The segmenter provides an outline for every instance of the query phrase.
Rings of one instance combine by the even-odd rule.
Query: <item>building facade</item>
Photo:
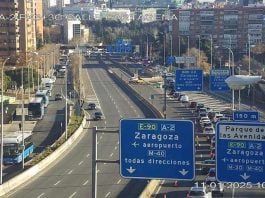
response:
[[[1,40],[0,45],[0,57],[19,57],[26,61],[28,58],[28,51],[36,51],[36,6],[35,1],[19,0],[2,0],[0,3],[0,11],[1,15],[0,24],[1,22],[0,29],[0,35],[1,33],[0,40]]]
[[[35,0],[35,5],[36,21],[36,37],[37,37],[36,39],[42,42],[43,42],[43,35],[44,37],[43,32],[43,0]]]
[[[248,44],[253,45],[258,43],[265,42],[265,9],[264,5],[259,7],[249,7],[227,8],[194,9],[180,10],[174,10],[173,13],[176,16],[177,20],[172,20],[173,36],[173,46],[176,50],[178,47],[179,36],[180,37],[188,38],[190,43],[190,47],[194,46],[198,48],[198,40],[207,39],[213,41],[213,45],[222,47],[226,48],[230,48],[238,51],[247,52]]]

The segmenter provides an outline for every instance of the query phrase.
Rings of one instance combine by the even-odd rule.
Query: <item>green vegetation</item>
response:
[[[23,68],[23,84],[25,89],[33,86],[33,82],[34,80],[34,84],[37,85],[38,79],[38,75],[36,70],[31,68]],[[21,87],[22,83],[22,77],[21,72],[22,74],[22,68],[20,68],[18,69],[5,71],[5,73],[7,77],[8,81],[6,81],[6,86],[8,89],[11,85],[11,82],[15,82],[17,85],[17,87]],[[32,78],[33,75],[33,80]]]
[[[33,157],[29,164],[28,163],[28,167],[34,166],[36,164],[47,157],[48,156],[65,142],[65,138],[64,133],[53,145],[48,147],[41,153]],[[82,112],[81,116],[73,115],[70,117],[70,121],[68,125],[68,138],[72,136],[72,135],[79,127],[82,123],[84,117],[84,113]]]

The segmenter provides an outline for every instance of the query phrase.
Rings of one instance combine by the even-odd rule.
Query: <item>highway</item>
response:
[[[177,186],[175,181],[163,181],[157,190],[153,197],[161,198],[168,197],[166,198],[181,197],[186,197],[187,193],[191,187],[196,181],[201,186],[205,181],[206,175],[203,175],[199,166],[196,166],[196,177],[195,181],[178,181]],[[167,118],[187,119],[195,121],[196,115],[192,109],[184,107],[186,106],[172,98],[167,95]],[[218,97],[214,96],[204,93],[200,93],[188,92],[187,95],[194,101],[205,104],[212,109],[219,111],[231,108],[231,104],[226,102]],[[146,99],[150,101],[154,105],[161,111],[163,106],[163,90],[151,87],[150,85],[138,85],[132,84],[131,86]],[[248,189],[241,186],[233,189],[231,185],[228,184],[225,190],[224,197],[232,197],[245,198],[252,197],[261,198],[265,196],[264,188],[257,188],[254,186]],[[196,153],[195,157],[197,163],[201,163],[204,160],[210,158],[210,144],[207,142],[205,137],[201,136],[201,132],[199,127],[195,127],[195,134],[199,136],[198,141],[199,145],[196,145]],[[118,73],[123,80],[128,81],[130,76],[116,68],[113,68],[114,71]],[[241,107],[242,110],[251,109],[247,106],[242,104]],[[264,121],[264,113],[260,113],[261,121]],[[132,64],[126,64],[127,67],[136,67]],[[225,96],[227,101],[229,99],[228,94]],[[155,96],[153,100],[151,99],[151,95]],[[118,59],[116,56],[116,60]]]
[[[119,120],[122,118],[138,118],[145,117],[141,108],[137,107],[134,103],[112,79],[110,73],[106,69],[107,64],[110,70],[120,76],[124,81],[128,82],[129,76],[123,72],[114,64],[103,56],[103,60],[99,60],[99,56],[91,56],[82,70],[82,77],[84,82],[85,102],[95,102],[104,114],[104,120],[98,121],[89,121],[86,128],[81,136],[69,152],[62,156],[53,166],[31,182],[26,183],[8,197],[71,197],[91,197],[91,146],[92,126],[96,126],[101,129],[108,130],[118,129]],[[98,197],[138,197],[143,185],[145,184],[146,180],[130,180],[121,178],[119,174],[119,168],[118,164],[98,164]],[[159,187],[154,197],[185,197],[189,189],[196,182],[203,183],[206,176],[201,174],[200,168],[196,166],[196,181],[192,181],[178,182],[176,186],[174,181],[163,181]],[[118,135],[113,134],[102,133],[98,135],[98,158],[103,159],[118,160],[119,148]],[[167,118],[187,119],[194,121],[197,117],[192,109],[186,107],[186,105],[167,96]],[[163,90],[147,85],[143,85],[131,84],[130,86],[158,109],[162,112],[163,104]],[[231,107],[227,103],[205,94],[206,93],[188,93],[192,100],[205,103],[210,107],[220,111]],[[264,192],[263,188],[257,189],[253,188],[249,189],[237,189],[227,188],[223,197],[231,197],[233,192],[235,197],[252,197],[259,198],[264,197]],[[210,146],[205,137],[199,136],[199,143],[196,147],[196,162],[201,162],[210,156],[209,151]],[[194,133],[200,134],[198,127]],[[151,100],[151,95],[156,96]]]
[[[131,100],[114,82],[109,76],[103,65],[99,65],[97,59],[87,61],[88,67],[82,69],[82,77],[85,83],[83,88],[86,94],[86,98],[93,102],[96,102],[103,113],[104,119],[100,121],[91,121],[87,122],[87,127],[73,147],[67,154],[61,156],[55,164],[32,181],[27,182],[8,197],[19,198],[25,197],[29,198],[34,197],[57,197],[61,198],[70,197],[90,197],[91,193],[91,144],[91,127],[96,126],[101,129],[110,130],[118,129],[119,120],[124,117],[139,118],[145,116],[141,111]],[[146,181],[143,180],[135,182],[131,180],[121,178],[119,174],[119,168],[118,164],[98,164],[98,197],[125,197],[137,197],[142,189]],[[98,158],[117,160],[119,156],[119,147],[118,134],[109,134],[103,133],[98,135]],[[126,184],[133,184],[131,187]],[[126,191],[122,191],[125,187]]]

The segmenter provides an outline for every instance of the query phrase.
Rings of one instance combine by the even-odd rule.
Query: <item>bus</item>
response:
[[[15,132],[5,132],[3,136],[3,163],[6,164],[17,164],[21,163],[23,158],[22,154],[23,150],[23,138],[22,133],[21,131],[17,131]],[[24,155],[24,159],[28,158],[33,152],[34,150],[34,145],[32,141],[32,132],[30,131],[24,131]]]
[[[35,97],[42,97],[43,98],[44,106],[45,107],[47,107],[49,103],[49,91],[47,90],[39,90],[35,93]]]
[[[43,118],[44,114],[44,102],[42,97],[34,97],[33,99],[32,97],[28,105],[28,116],[29,120],[41,120]]]

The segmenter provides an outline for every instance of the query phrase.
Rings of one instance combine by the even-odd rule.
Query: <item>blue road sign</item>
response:
[[[166,63],[169,65],[176,63],[175,56],[168,56],[166,59]]]
[[[259,121],[259,112],[255,111],[234,111],[233,114],[233,120],[236,121],[243,121],[248,122]]]
[[[225,79],[229,77],[230,76],[230,72],[229,69],[212,69],[210,72],[210,79],[209,77],[210,83],[209,82],[210,88],[209,86],[210,91],[229,91],[230,89],[226,82],[225,83]]]
[[[124,119],[120,121],[120,172],[121,176],[128,178],[172,179],[176,180],[192,180],[195,176],[194,133],[194,127],[192,121],[180,120],[170,120],[148,119]]]
[[[218,181],[227,182],[247,182],[256,183],[261,182],[261,183],[265,182],[265,176],[264,178],[265,170],[264,154],[265,152],[265,123],[257,122],[219,122],[216,127],[217,131],[216,136],[216,176]]]
[[[107,45],[106,47],[106,51],[110,53],[131,53],[132,51],[132,45],[127,41],[120,39],[118,39],[115,43],[114,45]]]
[[[176,86],[176,91],[202,91],[203,85],[203,71],[200,69],[177,69],[176,72],[176,82],[175,80]]]

